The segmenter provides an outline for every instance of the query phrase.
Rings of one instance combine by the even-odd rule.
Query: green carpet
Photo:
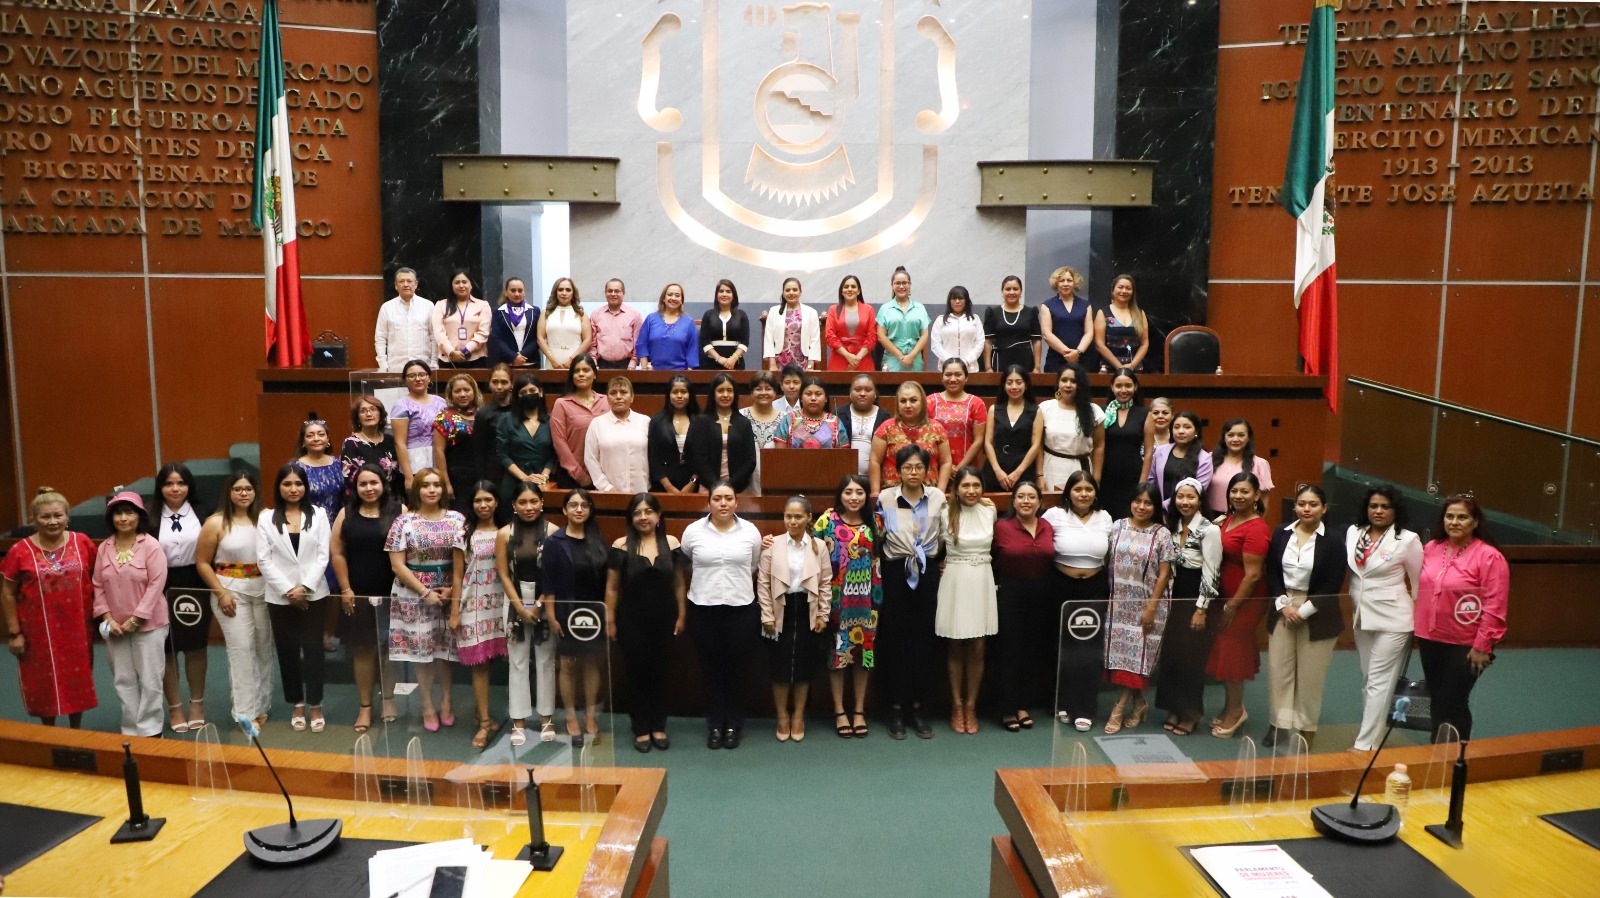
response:
[[[975,896],[987,893],[990,838],[1004,831],[993,805],[995,768],[1049,766],[1057,740],[1085,740],[1090,764],[1106,763],[1091,734],[1061,733],[1042,717],[1034,730],[1010,735],[985,716],[980,734],[960,737],[950,732],[947,720],[936,720],[934,740],[891,741],[878,720],[867,740],[840,740],[824,718],[811,719],[803,744],[775,742],[770,719],[753,719],[739,751],[707,751],[699,720],[673,719],[674,748],[641,756],[629,747],[625,717],[613,722],[623,742],[607,733],[592,763],[666,767],[669,801],[660,834],[670,840],[670,873],[674,894],[691,898],[807,896],[835,892],[896,896]],[[1600,723],[1600,649],[1506,650],[1474,694],[1475,736],[1487,738]],[[377,751],[399,754],[415,734],[428,760],[505,761],[509,749],[501,740],[484,756],[470,749],[471,697],[463,676],[453,692],[459,719],[455,727],[427,734],[412,715],[379,740]],[[265,737],[270,746],[348,753],[356,735],[349,729],[356,710],[346,667],[331,661],[326,733],[293,733],[287,723],[288,707],[276,708]],[[1355,652],[1338,652],[1329,674],[1318,751],[1346,749],[1354,735],[1359,706]],[[115,732],[120,717],[103,652],[95,660],[101,706],[85,715],[85,727]],[[1174,740],[1194,760],[1232,760],[1240,743],[1198,734]],[[214,721],[226,710],[226,660],[219,647],[211,652],[211,715]],[[1248,734],[1259,738],[1265,725],[1265,687],[1259,680],[1247,688]],[[15,687],[0,689],[0,716],[24,719]],[[1397,730],[1392,744],[1418,741],[1418,734]],[[1207,690],[1208,708],[1220,708],[1221,688]],[[539,760],[554,760],[549,746],[537,748]],[[1159,733],[1159,719],[1134,732]],[[495,707],[503,708],[503,691],[495,690]]]

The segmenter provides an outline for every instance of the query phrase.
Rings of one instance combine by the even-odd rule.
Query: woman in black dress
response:
[[[1004,369],[1002,384],[1003,401],[998,401],[989,409],[990,424],[985,433],[985,439],[988,462],[984,469],[986,491],[1009,492],[1020,482],[1029,479],[1040,449],[1034,433],[1035,406],[1029,391],[1029,372],[1023,366],[1013,365]]]
[[[380,686],[383,721],[392,723],[398,716],[393,700],[394,677],[389,671],[386,649],[388,632],[388,601],[395,577],[385,543],[399,509],[382,469],[369,463],[358,470],[350,497],[334,521],[330,545],[331,561],[342,595],[343,622],[341,640],[352,651],[354,675],[360,709],[353,728],[360,734],[370,729],[373,688],[382,663],[384,673]]]
[[[588,491],[578,486],[569,492],[563,505],[567,525],[546,539],[542,554],[540,592],[553,635],[557,638],[558,684],[566,707],[566,728],[574,746],[585,745],[585,736],[594,741],[599,737],[598,704],[601,688],[601,665],[608,641],[603,631],[607,565],[607,548],[594,514],[594,504]],[[584,727],[580,730],[577,712],[580,679],[585,711]]]
[[[662,410],[650,419],[648,435],[648,452],[650,489],[668,493],[693,493],[695,483],[694,468],[685,452],[690,424],[699,413],[698,403],[693,395],[692,386],[686,375],[678,374],[669,379],[667,399]]]
[[[674,638],[685,629],[687,581],[682,574],[678,540],[661,530],[662,511],[658,499],[648,492],[635,494],[627,507],[628,535],[614,542],[609,552],[605,599],[607,633],[619,646],[627,672],[628,704],[635,749],[641,753],[671,748],[666,730],[668,687]]]
[[[986,309],[984,317],[984,333],[989,346],[987,363],[991,370],[1003,370],[1012,365],[1023,366],[1029,373],[1041,370],[1041,334],[1038,307],[1024,306],[1022,298],[1022,282],[1016,275],[1009,275],[1002,282],[1002,305]]]
[[[1114,373],[1111,385],[1113,400],[1105,409],[1105,443],[1101,482],[1102,506],[1116,519],[1128,517],[1130,504],[1140,480],[1146,449],[1146,423],[1148,409],[1140,403],[1138,378],[1132,370],[1123,367]]]
[[[699,331],[700,347],[699,369],[716,371],[741,369],[750,344],[750,324],[747,314],[740,308],[736,288],[732,281],[723,278],[716,285],[714,303],[701,319]]]

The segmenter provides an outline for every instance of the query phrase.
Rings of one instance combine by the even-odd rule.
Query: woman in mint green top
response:
[[[924,306],[910,298],[911,278],[904,267],[897,267],[891,279],[893,299],[881,306],[877,314],[878,338],[884,350],[883,371],[924,371],[923,355],[927,343],[931,320]]]

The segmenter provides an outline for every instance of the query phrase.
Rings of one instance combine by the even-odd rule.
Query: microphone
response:
[[[258,828],[245,833],[244,841],[247,852],[261,862],[277,865],[290,865],[308,861],[330,850],[339,843],[343,821],[336,819],[321,819],[299,822],[295,816],[290,796],[259,740],[259,730],[251,718],[241,715],[235,719],[257,749],[285,799],[289,817],[289,823]]]
[[[1373,752],[1348,804],[1341,802],[1313,807],[1310,813],[1313,826],[1321,835],[1352,842],[1373,844],[1387,841],[1397,836],[1401,823],[1400,816],[1395,806],[1378,802],[1360,803],[1362,788],[1375,763],[1376,759],[1393,731],[1393,724],[1391,720],[1380,743]]]
[[[1463,825],[1464,798],[1468,780],[1468,767],[1465,757],[1467,742],[1461,741],[1458,756],[1453,767],[1453,775],[1449,807],[1449,815],[1445,824],[1426,825],[1425,830],[1452,848],[1460,849],[1463,845],[1462,837]]]

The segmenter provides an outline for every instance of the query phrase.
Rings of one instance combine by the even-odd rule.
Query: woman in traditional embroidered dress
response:
[[[421,699],[424,729],[432,732],[455,723],[451,699],[451,662],[457,659],[444,608],[452,592],[451,556],[465,529],[464,517],[444,506],[443,478],[430,467],[415,473],[408,504],[413,509],[395,520],[385,545],[396,577],[391,599],[389,653],[391,660],[414,662]],[[433,689],[435,678],[441,680],[441,701],[436,712]]]
[[[1141,483],[1136,487],[1130,505],[1130,516],[1113,522],[1109,560],[1112,575],[1109,621],[1106,633],[1106,666],[1110,681],[1122,690],[1104,728],[1107,735],[1140,725],[1149,709],[1141,691],[1149,685],[1158,659],[1169,607],[1172,564],[1179,556],[1170,532],[1155,516],[1159,500],[1153,484]]]
[[[68,531],[69,503],[51,487],[41,487],[31,505],[35,533],[15,543],[0,564],[0,576],[4,576],[0,599],[9,635],[8,649],[19,659],[21,692],[25,711],[50,727],[63,714],[72,728],[81,727],[82,712],[96,707],[91,646],[93,595],[92,578],[97,549],[87,535]]]
[[[837,736],[863,738],[869,733],[863,710],[870,676],[875,664],[875,638],[882,597],[880,575],[874,558],[878,534],[871,515],[865,511],[868,495],[868,478],[852,474],[841,479],[832,508],[820,515],[811,532],[826,542],[832,573],[830,628],[834,638],[830,665],[830,680]],[[844,701],[846,674],[853,669],[853,716],[846,715]]]
[[[448,624],[454,635],[459,661],[471,669],[478,728],[471,744],[475,749],[484,750],[488,740],[499,728],[489,711],[489,661],[507,654],[507,599],[496,568],[496,543],[499,530],[495,525],[497,502],[494,483],[480,480],[474,487],[471,500],[474,523],[454,549],[452,574],[454,586]]]

